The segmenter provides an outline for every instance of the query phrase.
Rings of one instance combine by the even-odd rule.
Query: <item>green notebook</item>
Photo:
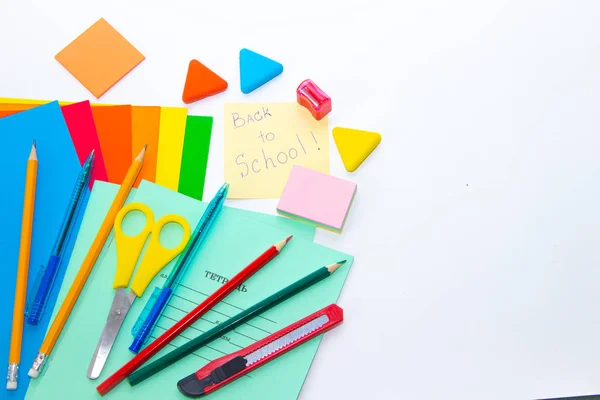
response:
[[[224,277],[230,278],[270,246],[291,234],[293,238],[278,256],[189,328],[156,356],[160,356],[218,323],[324,265],[346,258],[347,264],[330,277],[256,318],[135,387],[124,381],[106,396],[112,399],[166,399],[185,398],[176,387],[177,381],[205,365],[208,361],[247,346],[337,300],[353,260],[351,256],[311,242],[315,228],[289,219],[225,207],[191,268],[186,273],[171,302],[157,323],[158,335],[171,326],[188,311],[221,286]],[[108,244],[99,258],[41,377],[31,383],[27,396],[28,400],[56,398],[98,399],[97,386],[133,356],[128,349],[132,341],[131,328],[155,286],[161,286],[165,278],[158,275],[141,298],[135,301],[122,327],[102,374],[98,380],[92,381],[86,377],[86,372],[103,326],[114,295],[112,287],[116,255],[114,244]],[[284,400],[297,398],[321,339],[318,337],[243,377],[211,395],[211,400],[222,400],[235,398],[269,400]],[[96,183],[59,296],[59,305],[64,297],[116,191],[116,186]],[[134,200],[145,203],[153,209],[156,219],[167,213],[178,213],[186,217],[194,227],[207,204],[144,181],[134,195]],[[170,271],[172,263],[161,272]],[[166,236],[179,233],[167,231]],[[343,324],[338,330],[343,334]]]

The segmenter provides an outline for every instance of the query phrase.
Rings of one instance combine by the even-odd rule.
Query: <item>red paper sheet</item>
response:
[[[91,107],[89,101],[85,101],[61,107],[67,126],[71,135],[71,138],[77,153],[80,163],[83,164],[91,151],[94,150],[95,156],[94,168],[92,174],[92,180],[98,179],[103,181],[107,181],[108,177],[104,160],[103,154],[98,137]]]

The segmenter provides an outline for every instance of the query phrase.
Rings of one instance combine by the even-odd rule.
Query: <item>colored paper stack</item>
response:
[[[121,183],[131,162],[146,144],[147,149],[144,167],[140,178],[160,185],[202,201],[212,127],[213,117],[187,115],[187,108],[175,107],[91,104],[87,101],[77,103],[67,102],[59,103],[79,160],[82,165],[91,150],[95,150],[96,158],[93,179],[114,183]],[[4,98],[0,98],[0,118],[33,108],[49,101]]]

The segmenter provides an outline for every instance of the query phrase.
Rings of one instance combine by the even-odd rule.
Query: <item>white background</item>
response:
[[[223,102],[228,101],[295,101],[295,87],[310,77],[334,99],[329,127],[344,126],[381,132],[383,143],[353,175],[345,171],[332,141],[331,173],[358,182],[357,197],[342,236],[318,230],[316,241],[357,256],[339,301],[345,312],[345,324],[325,336],[301,393],[300,399],[522,399],[600,393],[599,367],[600,351],[600,134],[600,2],[590,1],[278,1],[50,1],[0,0],[0,95],[43,99],[96,100],[52,57],[101,16],[107,19],[147,57],[144,62],[103,97],[100,102],[179,106],[188,62],[196,57],[230,82],[228,91],[190,106],[190,114],[215,116],[206,191],[212,195],[223,181]],[[247,96],[239,90],[238,51],[244,46],[280,61],[286,69],[280,77]],[[277,200],[229,201],[229,205],[274,213]]]

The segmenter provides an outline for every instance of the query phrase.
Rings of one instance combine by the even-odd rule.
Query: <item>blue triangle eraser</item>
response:
[[[240,58],[240,84],[242,93],[247,94],[258,88],[282,73],[283,71],[283,65],[280,63],[245,48],[240,50],[239,60]]]

